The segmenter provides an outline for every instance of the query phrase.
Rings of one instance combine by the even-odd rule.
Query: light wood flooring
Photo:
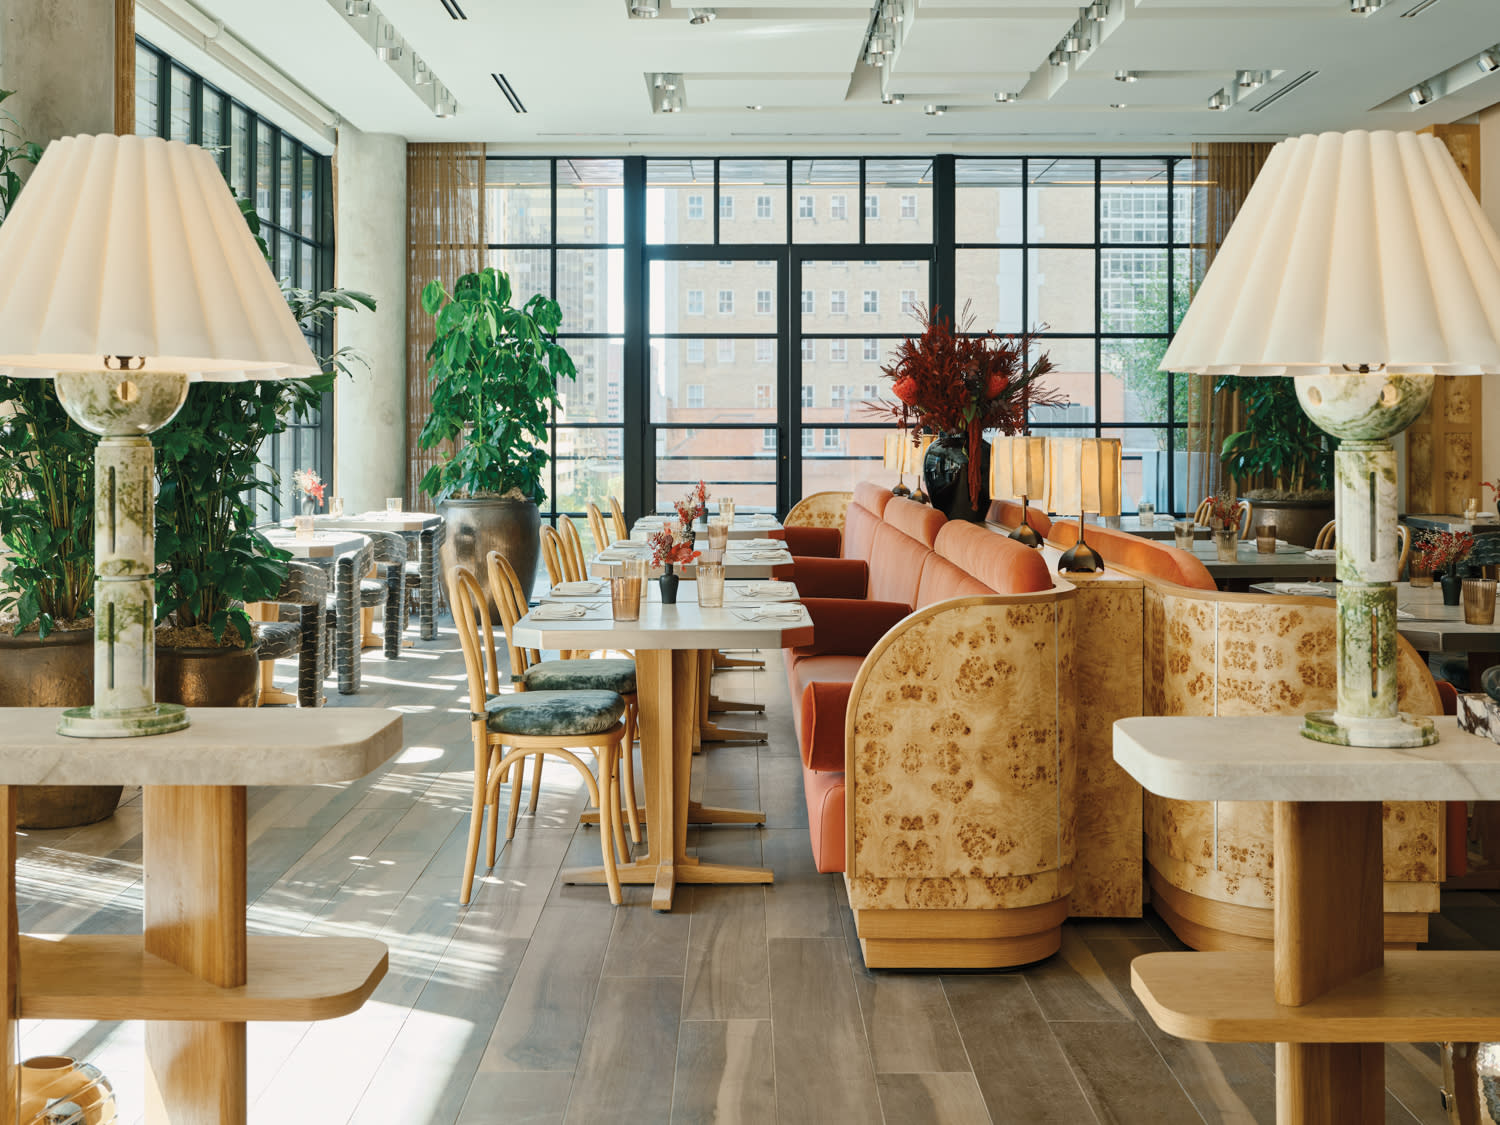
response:
[[[603,888],[560,886],[560,867],[598,862],[598,831],[576,825],[584,796],[569,766],[548,770],[538,816],[527,817],[466,910],[456,905],[471,783],[466,684],[452,627],[393,662],[367,651],[361,696],[329,696],[330,705],[390,707],[406,713],[406,752],[380,774],[351,785],[250,791],[250,923],[253,933],[372,935],[390,944],[390,973],[361,1012],[323,1024],[253,1024],[249,1033],[252,1121],[278,1125],[514,1125],[619,1119],[641,1123],[1008,1123],[1023,1124],[1273,1122],[1272,1048],[1260,1046],[1211,1047],[1174,1040],[1156,1030],[1128,989],[1128,963],[1136,954],[1180,947],[1157,919],[1069,923],[1060,955],[1025,972],[936,975],[865,971],[840,879],[813,871],[784,675],[773,652],[767,671],[717,674],[719,695],[767,702],[767,716],[732,719],[769,729],[769,744],[713,747],[695,763],[694,795],[713,804],[764,807],[767,828],[703,828],[693,837],[703,857],[772,866],[774,886],[681,888],[676,912],[659,916],[645,905],[650,888],[627,888],[627,906],[610,908]],[[108,821],[82,830],[28,833],[18,872],[21,927],[33,932],[138,930],[142,921],[139,794]],[[125,1121],[140,1120],[142,1025],[50,1022],[22,1026],[22,1056],[57,1053],[94,1058],[115,1081]],[[1389,1047],[1387,1123],[1442,1125],[1434,1047]],[[1500,897],[1456,893],[1433,926],[1438,945],[1500,947]],[[284,662],[277,679],[291,682],[295,668]]]

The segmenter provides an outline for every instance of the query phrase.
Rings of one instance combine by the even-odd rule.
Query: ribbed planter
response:
[[[158,702],[177,703],[189,707],[253,707],[257,705],[259,689],[259,662],[254,649],[226,648],[179,648],[157,647],[156,652],[156,697]]]
[[[514,569],[523,590],[529,594],[535,581],[540,549],[540,519],[538,507],[534,502],[492,498],[477,499],[449,499],[438,507],[447,522],[447,536],[441,551],[442,580],[456,563],[470,569],[483,587],[488,588],[486,558],[490,551],[498,551]],[[499,613],[492,601],[491,613]]]
[[[1325,524],[1334,517],[1334,500],[1329,496],[1325,499],[1308,500],[1286,499],[1271,500],[1247,498],[1243,501],[1251,506],[1252,514],[1248,537],[1254,538],[1257,527],[1267,524],[1275,524],[1277,537],[1291,544],[1310,548],[1314,546],[1318,533]]]
[[[20,636],[0,635],[0,706],[31,707],[81,707],[93,702],[93,630],[53,631],[44,641],[34,634]],[[118,805],[124,787],[117,786],[22,786],[18,792],[18,823],[21,828],[36,829],[80,827],[109,817]]]

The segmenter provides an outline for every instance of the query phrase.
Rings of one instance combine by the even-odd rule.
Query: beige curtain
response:
[[[407,373],[408,463],[407,502],[425,505],[418,482],[437,459],[440,449],[421,450],[418,437],[429,415],[430,401],[426,356],[435,336],[435,320],[422,311],[421,292],[426,283],[437,278],[449,289],[459,275],[480,269],[484,260],[484,181],[485,145],[463,142],[458,144],[409,144],[407,149],[408,199],[408,350]]]
[[[1271,150],[1271,143],[1209,143],[1192,145],[1192,174],[1196,223],[1192,257],[1192,285],[1197,289]],[[1191,513],[1202,499],[1229,484],[1218,455],[1225,437],[1240,427],[1238,396],[1214,396],[1212,376],[1190,376],[1188,386],[1186,447],[1189,453],[1187,510]]]

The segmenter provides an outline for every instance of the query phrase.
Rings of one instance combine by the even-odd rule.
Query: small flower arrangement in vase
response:
[[[1413,585],[1430,585],[1432,576],[1440,574],[1444,605],[1459,605],[1462,585],[1461,570],[1474,546],[1474,536],[1468,532],[1441,531],[1421,533],[1414,544],[1415,557],[1411,567]],[[1423,573],[1428,580],[1424,583],[1417,580]]]
[[[296,493],[302,497],[304,511],[311,515],[313,510],[323,504],[326,496],[326,485],[313,468],[306,468],[294,471],[292,479]]]
[[[690,522],[684,518],[677,523],[665,525],[647,538],[653,564],[664,568],[665,572],[659,580],[663,604],[675,604],[680,578],[673,570],[674,565],[685,565],[697,559],[700,553],[693,548],[694,538]]]
[[[1237,559],[1239,528],[1243,505],[1226,491],[1220,491],[1212,496],[1209,503],[1208,521],[1219,562],[1232,562]]]
[[[1497,509],[1497,513],[1500,513],[1500,478],[1495,481],[1481,481],[1481,487],[1487,490],[1494,495]]]
[[[683,499],[675,502],[674,506],[680,519],[685,526],[689,527],[698,522],[706,527],[708,514],[707,503],[710,494],[704,481],[700,479],[697,485],[685,495]]]

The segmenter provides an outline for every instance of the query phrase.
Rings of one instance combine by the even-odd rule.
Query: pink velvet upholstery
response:
[[[809,527],[787,527],[779,534],[786,540],[787,548],[794,557],[839,558],[842,546],[842,534],[839,528]]]
[[[828,873],[844,871],[846,824],[845,801],[845,776],[843,772],[821,772],[804,769],[804,793],[809,816],[809,826],[812,850],[816,868],[819,872]]]
[[[1013,529],[1019,526],[1021,517],[1022,505],[1017,501],[995,500],[990,504],[986,517],[987,521]],[[1052,521],[1046,513],[1034,505],[1028,505],[1026,509],[1027,524],[1045,538],[1050,534]]]
[[[1191,553],[1179,550],[1167,543],[1150,540],[1116,529],[1090,525],[1086,532],[1086,542],[1096,550],[1106,562],[1184,586],[1209,590],[1218,588],[1202,562]],[[1075,519],[1054,524],[1048,541],[1059,548],[1071,547],[1078,539],[1078,524]]]

